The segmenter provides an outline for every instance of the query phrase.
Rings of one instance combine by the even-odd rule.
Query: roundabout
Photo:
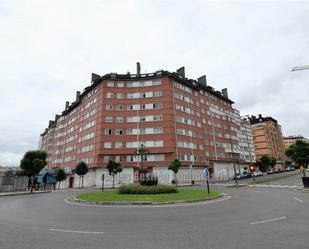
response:
[[[154,205],[175,204],[193,202],[203,202],[219,198],[223,196],[220,192],[212,191],[209,195],[206,190],[202,189],[186,188],[182,188],[178,189],[176,193],[145,194],[120,194],[118,190],[107,190],[103,192],[92,192],[80,194],[74,197],[75,202],[90,204],[105,205]]]

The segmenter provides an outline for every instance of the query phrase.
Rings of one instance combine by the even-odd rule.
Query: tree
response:
[[[82,179],[82,189],[83,187],[83,183],[84,175],[86,175],[88,171],[88,167],[86,163],[82,161],[80,162],[76,165],[75,170],[76,174],[80,176],[80,179]],[[80,186],[80,180],[79,182],[79,188]]]
[[[58,183],[59,181],[58,189],[60,189],[60,185],[62,181],[66,180],[67,177],[63,169],[59,168],[56,173],[56,174],[55,178]]]
[[[306,169],[309,163],[309,143],[305,142],[301,140],[297,140],[295,144],[290,145],[286,150],[285,153],[287,157],[293,161],[299,166],[304,165]],[[305,177],[305,169],[303,172]]]
[[[108,172],[109,170],[109,175],[112,176],[113,180],[113,184],[112,188],[114,188],[114,184],[115,176],[123,170],[121,164],[116,162],[112,160],[109,160],[107,166]]]
[[[269,165],[272,169],[277,163],[277,159],[273,157],[271,159],[270,157]]]
[[[174,180],[177,187],[177,179],[176,177],[180,167],[181,167],[181,163],[178,159],[174,159],[173,162],[172,160],[168,168],[168,169],[173,171],[174,173]]]
[[[270,164],[271,159],[267,156],[264,156],[262,157],[258,160],[259,168],[262,172],[266,172],[267,171]]]
[[[33,150],[35,151],[30,151],[26,152],[22,159],[20,164],[20,168],[23,169],[28,176],[31,177],[31,194],[33,191],[33,189],[35,181],[35,177],[47,164],[46,160],[47,156],[47,155],[46,151],[38,150]]]

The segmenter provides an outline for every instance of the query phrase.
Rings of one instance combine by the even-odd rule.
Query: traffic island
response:
[[[220,192],[214,191],[210,192],[210,194],[207,193],[207,189],[187,189],[177,188],[177,192],[172,193],[144,194],[122,194],[117,190],[107,190],[103,192],[95,192],[85,193],[75,196],[74,201],[79,202],[92,204],[105,205],[153,205],[172,204],[176,204],[190,202],[198,202],[211,200],[219,198],[223,196]]]

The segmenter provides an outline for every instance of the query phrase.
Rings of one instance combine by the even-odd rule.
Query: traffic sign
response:
[[[209,174],[210,174],[208,169],[206,167],[203,172],[203,174],[204,178],[208,179],[209,178]]]

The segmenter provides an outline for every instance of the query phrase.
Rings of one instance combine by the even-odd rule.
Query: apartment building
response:
[[[159,176],[159,182],[170,182],[172,178],[172,173],[166,169],[172,159],[177,158],[181,161],[183,166],[180,172],[183,177],[183,181],[202,180],[202,171],[206,167],[220,177],[232,177],[233,154],[231,152],[231,145],[238,146],[237,132],[241,127],[231,119],[234,112],[233,101],[229,99],[227,89],[219,91],[208,85],[205,74],[196,80],[186,78],[184,67],[172,72],[161,70],[153,73],[141,74],[139,62],[136,74],[122,74],[112,73],[101,76],[92,73],[91,84],[82,91],[76,93],[76,100],[72,103],[66,102],[64,111],[53,120],[49,121],[49,125],[41,135],[40,148],[48,151],[48,168],[64,168],[67,173],[71,173],[77,163],[82,160],[87,163],[90,169],[85,179],[85,184],[91,186],[100,185],[102,174],[107,174],[106,169],[107,162],[111,159],[121,163],[124,168],[120,182],[132,182],[136,180],[134,176],[141,165],[141,159],[140,150],[141,146],[147,150],[143,158],[143,166]],[[68,181],[70,186],[76,186],[77,182],[73,172]]]
[[[244,117],[241,116],[239,111],[235,109],[234,112],[235,121],[240,128],[237,133],[239,145],[238,144],[239,148],[240,160],[242,165],[247,166],[255,162],[256,160],[253,138],[250,122]]]
[[[278,160],[278,164],[284,164],[285,160],[286,160],[282,134],[281,127],[275,119],[271,117],[264,117],[260,114],[258,117],[254,116],[248,117],[248,121],[250,122],[252,131],[255,150],[256,155],[257,159],[261,158],[263,156],[267,156],[276,158]]]
[[[309,142],[309,139],[305,138],[301,135],[296,135],[298,136],[292,135],[291,136],[287,136],[283,137],[284,145],[285,149],[287,149],[290,145],[294,144],[297,140],[301,140],[305,142]]]

